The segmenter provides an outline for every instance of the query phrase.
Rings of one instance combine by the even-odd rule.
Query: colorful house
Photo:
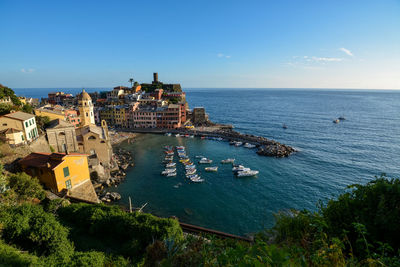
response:
[[[42,183],[49,189],[55,193],[58,193],[65,189],[68,190],[72,189],[88,181],[90,182],[90,176],[87,157],[89,155],[76,153],[32,153],[19,161],[19,163],[25,172],[33,177],[37,177],[41,183]]]
[[[36,124],[35,117],[33,114],[26,113],[18,111],[19,112],[14,112],[0,117],[0,130],[9,129],[14,129],[18,131],[22,131],[24,135],[22,141],[26,141],[30,142],[38,138],[39,136]]]

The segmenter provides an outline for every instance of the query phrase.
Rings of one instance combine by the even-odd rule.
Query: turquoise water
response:
[[[242,147],[236,148],[225,142],[195,139],[189,139],[151,135],[138,136],[136,143],[124,146],[133,151],[136,165],[129,173],[126,180],[117,190],[123,197],[122,203],[126,204],[128,195],[132,197],[135,207],[147,203],[145,210],[161,216],[175,215],[185,222],[242,235],[255,232],[274,225],[273,213],[290,208],[315,210],[318,200],[324,201],[344,191],[347,185],[355,183],[365,183],[384,172],[391,176],[400,176],[400,92],[291,90],[187,90],[187,96],[190,106],[204,106],[214,121],[234,124],[238,131],[265,136],[295,147],[300,151],[288,158],[278,159],[258,156],[254,151]],[[207,181],[203,184],[188,184],[183,177],[183,169],[178,169],[178,176],[174,178],[166,178],[158,174],[162,171],[163,145],[186,145],[189,156],[204,155],[218,162],[223,159],[233,157],[240,163],[260,171],[257,178],[238,179],[233,176],[229,166],[220,165],[219,173],[200,173]],[[343,115],[347,120],[334,125],[331,120]],[[289,125],[287,130],[282,129],[282,123]],[[174,188],[177,183],[182,183],[182,187]]]
[[[130,195],[136,207],[148,202],[143,211],[166,217],[175,215],[185,222],[237,234],[252,233],[273,225],[273,213],[290,208],[301,209],[316,209],[316,203],[320,200],[324,201],[343,192],[348,184],[365,183],[384,172],[393,177],[400,177],[400,91],[312,90],[265,89],[188,89],[186,94],[190,107],[204,106],[213,121],[232,124],[241,132],[265,136],[295,147],[300,151],[287,158],[278,159],[258,156],[253,150],[233,147],[224,142],[195,139],[189,139],[151,135],[140,135],[133,144],[124,143],[121,145],[133,151],[136,166],[130,170],[125,181],[116,190],[122,194],[121,204],[127,204]],[[224,158],[235,157],[237,161],[249,167],[261,171],[257,178],[235,178],[228,166],[220,165],[219,173],[200,173],[207,181],[202,184],[189,184],[184,181],[182,167],[178,167],[178,177],[168,178],[159,175],[162,169],[163,145],[186,145],[189,156],[202,155],[207,156],[217,162]],[[45,95],[51,89],[20,90],[36,97]],[[347,120],[334,125],[331,120],[343,115]],[[288,126],[287,130],[282,129],[283,122]],[[173,186],[182,183],[178,189]]]

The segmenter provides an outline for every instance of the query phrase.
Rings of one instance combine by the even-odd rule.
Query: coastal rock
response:
[[[119,200],[121,199],[121,195],[119,193],[115,192],[111,192],[110,195],[110,199],[114,201]]]

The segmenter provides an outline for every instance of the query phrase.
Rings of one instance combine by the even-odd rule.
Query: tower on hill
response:
[[[95,124],[95,122],[93,110],[94,109],[92,101],[90,95],[83,89],[81,94],[79,96],[78,101],[78,105],[80,114],[81,126],[92,125],[90,124]]]

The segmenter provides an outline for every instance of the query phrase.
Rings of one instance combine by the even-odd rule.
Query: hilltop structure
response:
[[[80,116],[80,126],[89,126],[87,125],[95,124],[94,109],[93,105],[92,100],[89,94],[83,89],[81,94],[79,95],[78,100],[78,104]]]

